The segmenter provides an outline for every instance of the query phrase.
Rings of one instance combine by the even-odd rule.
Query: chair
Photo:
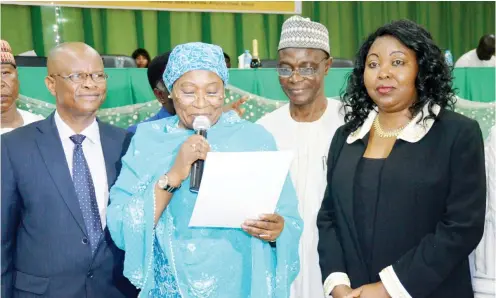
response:
[[[332,68],[353,68],[354,66],[353,61],[345,59],[339,58],[333,58]]]
[[[352,61],[350,60],[339,58],[333,58],[332,68],[353,68],[354,65]],[[277,68],[278,64],[278,60],[273,60],[268,59],[264,60],[261,60],[262,66],[262,68]]]
[[[261,60],[262,68],[277,68],[278,64],[278,61],[276,60],[267,59],[263,59]]]
[[[136,68],[136,64],[134,60],[130,57],[129,56],[117,55],[101,55],[104,65],[105,68]]]
[[[31,56],[15,56],[16,65],[19,67],[46,67],[47,65],[47,57]]]

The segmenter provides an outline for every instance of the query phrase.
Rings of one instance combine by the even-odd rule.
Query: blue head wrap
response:
[[[218,75],[227,86],[228,81],[228,70],[225,61],[222,48],[216,45],[209,44],[198,42],[193,42],[176,46],[170,55],[168,63],[163,75],[163,80],[170,93],[171,93],[173,85],[181,76],[190,71],[197,70],[206,70],[211,71]]]

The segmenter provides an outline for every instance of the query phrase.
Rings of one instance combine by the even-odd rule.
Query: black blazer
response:
[[[52,114],[48,118],[17,129],[1,136],[1,177],[1,274],[2,298],[23,297],[74,297],[111,298],[136,297],[138,292],[123,275],[123,266],[124,252],[118,249],[112,240],[106,227],[96,252],[93,257],[87,241],[87,233],[57,128]],[[109,187],[113,185],[120,171],[120,158],[127,149],[130,135],[124,130],[99,121],[99,127]]]
[[[398,139],[384,165],[381,177],[371,263],[366,267],[361,253],[353,218],[353,187],[356,168],[367,147],[368,135],[350,144],[345,142],[349,134],[343,126],[338,129],[331,144],[328,162],[328,185],[317,221],[320,237],[318,248],[323,281],[333,272],[347,272],[353,288],[370,283],[370,276],[376,276],[383,269],[391,265],[403,286],[413,298],[456,298],[473,297],[468,257],[478,244],[483,234],[486,202],[486,187],[483,140],[478,122],[448,110],[441,110],[439,117],[427,134],[419,142],[411,143]]]

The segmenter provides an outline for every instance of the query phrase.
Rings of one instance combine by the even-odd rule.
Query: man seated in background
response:
[[[153,91],[156,98],[162,106],[160,110],[153,116],[143,121],[144,122],[154,121],[172,116],[176,114],[172,100],[168,91],[163,81],[162,77],[168,62],[169,56],[171,52],[170,51],[157,56],[149,63],[147,71],[148,81]],[[224,112],[231,110],[235,110],[241,117],[245,110],[240,106],[247,101],[247,97],[242,97],[242,98],[224,106]],[[135,133],[139,123],[132,125],[128,128],[128,132]],[[230,59],[228,55],[224,53],[224,57],[228,68],[230,68]]]
[[[481,37],[479,44],[477,48],[470,51],[461,56],[456,62],[455,67],[496,67],[495,52],[495,37],[492,33]]]
[[[18,74],[14,57],[12,51],[8,42],[1,40],[0,42],[1,68],[1,119],[0,134],[2,134],[14,130],[14,129],[42,119],[43,117],[17,108],[16,101],[19,96],[19,83]]]

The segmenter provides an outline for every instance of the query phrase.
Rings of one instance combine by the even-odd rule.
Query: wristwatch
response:
[[[166,191],[166,192],[173,193],[178,189],[182,186],[180,185],[177,187],[176,187],[169,185],[169,179],[167,175],[167,174],[163,175],[162,175],[157,182],[158,187]]]

